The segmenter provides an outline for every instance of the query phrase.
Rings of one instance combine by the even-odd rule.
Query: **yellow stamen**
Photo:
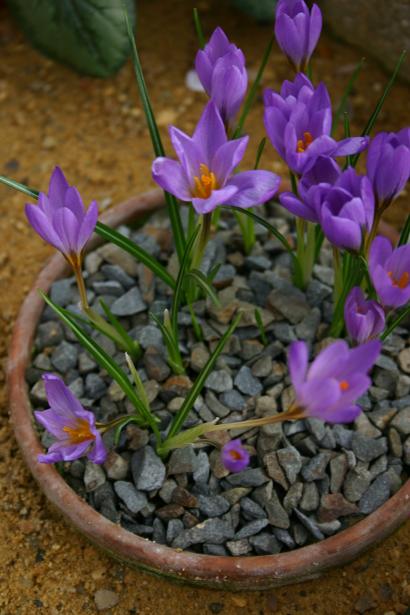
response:
[[[340,380],[339,386],[342,391],[345,391],[349,389],[350,388],[350,384],[346,380],[342,380],[341,382]]]
[[[231,458],[236,461],[241,460],[242,458],[241,454],[237,451],[235,450],[231,450],[230,453]]]
[[[296,148],[297,153],[302,153],[306,151],[306,150],[313,141],[314,139],[311,133],[309,132],[304,132],[303,135],[303,139],[299,139],[297,142],[297,150]]]
[[[194,181],[195,185],[192,196],[199,198],[209,198],[213,190],[217,188],[217,182],[215,174],[211,172],[206,164],[200,164],[201,177],[195,176]]]
[[[67,433],[71,444],[78,444],[83,442],[87,440],[95,440],[95,435],[91,433],[89,423],[84,419],[76,419],[77,423],[76,427],[64,426],[63,431]]]
[[[392,281],[393,286],[403,289],[407,288],[410,282],[410,276],[409,272],[404,272],[399,279],[395,278],[392,271],[391,270],[388,274]]]

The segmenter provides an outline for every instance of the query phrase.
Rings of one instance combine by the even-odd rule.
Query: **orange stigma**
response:
[[[309,132],[304,132],[303,135],[303,139],[299,139],[297,142],[297,147],[296,149],[297,153],[302,153],[306,151],[306,150],[313,141],[314,139],[311,133]]]
[[[240,460],[242,459],[242,455],[237,451],[235,450],[231,450],[230,453],[231,458],[236,461]]]
[[[410,275],[407,271],[403,273],[399,279],[395,278],[392,271],[391,270],[388,274],[392,281],[393,286],[397,287],[401,289],[405,289],[409,285],[410,279]]]
[[[349,389],[350,386],[348,382],[349,381],[343,380],[341,382],[340,380],[339,386],[341,390],[341,391],[345,391]]]
[[[76,419],[77,424],[76,427],[72,427],[66,426],[62,430],[67,433],[69,438],[70,444],[78,444],[88,440],[95,440],[95,435],[91,433],[89,423],[84,419]]]
[[[206,164],[200,164],[201,177],[195,176],[194,179],[195,185],[192,196],[199,198],[209,198],[213,190],[217,188],[217,182],[215,174],[211,172]]]

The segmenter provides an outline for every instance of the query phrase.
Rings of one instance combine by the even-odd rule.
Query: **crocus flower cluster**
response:
[[[292,411],[300,411],[302,416],[315,417],[331,423],[341,423],[353,421],[360,413],[361,409],[356,403],[357,399],[366,392],[371,383],[368,373],[373,366],[381,350],[381,342],[373,340],[350,350],[348,344],[342,340],[338,340],[319,353],[310,366],[308,366],[308,345],[304,342],[293,342],[290,347],[288,355],[288,364],[291,380],[295,390],[295,400]]]
[[[368,146],[368,137],[353,137],[337,141],[331,137],[332,117],[331,102],[326,86],[322,83],[315,88],[309,79],[304,74],[298,73],[293,81],[284,81],[279,94],[269,89],[265,91],[264,98],[265,111],[264,116],[265,128],[272,145],[294,173],[300,175],[307,171],[311,168],[318,156],[324,155],[332,157],[345,156],[360,152]]]
[[[245,208],[266,202],[275,195],[279,187],[280,179],[276,174],[262,170],[253,170],[233,173],[242,159],[248,143],[248,136],[233,140],[228,140],[224,124],[216,105],[211,100],[206,107],[192,137],[190,137],[176,127],[170,127],[170,138],[179,162],[162,156],[153,162],[152,172],[154,180],[164,189],[183,201],[191,202],[197,213],[202,214],[210,213],[219,205],[227,204]]]
[[[297,72],[304,71],[318,42],[322,27],[322,15],[318,6],[314,4],[310,12],[304,0],[279,0],[276,10],[275,29],[275,33],[276,39],[280,47],[289,60],[293,65]]]
[[[26,204],[26,215],[30,224],[39,235],[63,254],[73,267],[77,268],[81,266],[82,256],[84,248],[94,231],[98,216],[98,205],[93,201],[86,212],[83,202],[77,189],[69,184],[60,168],[56,167],[50,179],[48,194],[40,192],[38,201],[38,205]]]
[[[100,433],[96,427],[94,414],[84,409],[78,400],[60,378],[52,374],[46,374],[43,376],[47,396],[50,407],[43,411],[38,411],[34,413],[37,420],[55,439],[54,443],[50,446],[47,453],[38,455],[38,461],[44,463],[53,463],[61,461],[72,461],[86,455],[93,463],[102,464],[107,456],[107,451]]]
[[[213,33],[204,49],[197,52],[195,63],[195,68],[200,81],[208,95],[215,104],[226,126],[230,124],[236,115],[246,93],[248,81],[244,55],[240,49],[230,42],[223,30],[218,27]]]

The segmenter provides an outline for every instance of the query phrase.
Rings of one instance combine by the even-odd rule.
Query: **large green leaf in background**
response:
[[[132,24],[135,24],[135,0],[8,0],[8,4],[21,27],[33,45],[47,55],[62,62],[83,73],[104,78],[119,69],[129,55],[129,43],[124,21],[123,11],[126,6]]]
[[[264,22],[267,21],[274,21],[275,10],[276,0],[231,0],[231,3],[236,7],[249,15],[258,21]]]

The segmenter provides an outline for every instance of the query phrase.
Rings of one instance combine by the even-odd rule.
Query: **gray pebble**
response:
[[[372,439],[362,435],[357,432],[353,434],[351,447],[357,458],[363,461],[368,462],[387,452],[387,439],[385,438]]]
[[[206,380],[205,385],[207,388],[219,393],[229,390],[233,388],[233,383],[232,378],[230,374],[224,370],[216,370],[211,373]]]
[[[253,396],[259,395],[262,391],[263,387],[259,380],[253,376],[250,368],[246,366],[242,366],[238,372],[236,376],[234,381],[235,385],[241,393],[248,395]]]
[[[369,486],[372,479],[372,475],[367,469],[356,467],[356,468],[348,472],[344,481],[343,490],[345,496],[350,502],[358,502]]]
[[[234,389],[225,392],[221,395],[220,400],[224,407],[226,407],[231,410],[240,411],[244,409],[246,404],[245,400],[241,394]],[[216,413],[218,416],[222,415]]]
[[[305,515],[297,509],[293,510],[300,521],[305,527],[316,539],[321,540],[325,537],[323,533],[319,528],[316,522],[311,518]]]
[[[229,475],[227,478],[228,482],[233,486],[252,487],[257,487],[265,483],[269,480],[268,478],[261,468],[250,468],[238,473]]]
[[[300,508],[305,512],[311,512],[316,510],[319,506],[320,501],[319,492],[315,482],[306,482],[303,487],[303,496],[300,502]]]
[[[307,481],[312,481],[322,479],[325,477],[327,465],[330,459],[330,453],[322,452],[317,455],[313,458],[304,466],[302,470],[302,474],[303,478]]]
[[[251,536],[249,540],[250,543],[258,554],[275,554],[280,553],[281,547],[278,541],[275,536],[267,532],[262,532],[255,536]]]
[[[132,315],[137,314],[146,310],[146,305],[142,298],[140,291],[137,287],[133,287],[123,295],[114,301],[111,307],[111,311],[114,315],[119,316],[128,316]]]
[[[192,446],[187,446],[183,448],[176,449],[172,452],[167,465],[168,475],[182,474],[189,473],[193,473],[198,467],[198,460],[196,456],[195,452]]]
[[[91,492],[93,491],[105,483],[106,479],[105,473],[101,466],[93,463],[87,460],[83,478],[84,484],[87,492]]]
[[[235,535],[235,540],[240,540],[257,534],[268,525],[268,521],[265,517],[265,519],[257,519],[248,523],[239,530]]]
[[[103,396],[107,389],[105,382],[98,374],[92,373],[86,374],[85,383],[85,393],[87,397],[91,399],[96,400]]]
[[[218,517],[222,515],[228,511],[230,507],[229,502],[221,495],[208,496],[198,495],[198,507],[200,511],[207,517]]]
[[[70,369],[74,368],[77,363],[78,351],[77,347],[63,340],[54,351],[51,357],[51,361],[54,368],[60,373],[64,374]]]
[[[61,325],[58,321],[51,321],[42,323],[38,326],[37,333],[36,344],[40,351],[41,350],[46,347],[55,346],[61,343],[63,339],[63,329]]]
[[[360,500],[359,507],[360,513],[369,514],[375,510],[385,502],[387,501],[390,496],[390,481],[385,472],[377,477],[364,494]]]
[[[114,489],[117,495],[120,499],[126,505],[130,512],[134,514],[138,513],[146,506],[148,502],[145,494],[137,491],[132,483],[125,481],[115,481],[114,484]]]
[[[294,483],[302,467],[302,459],[300,454],[295,447],[286,447],[288,448],[279,449],[276,453],[279,462],[285,473],[288,480],[290,484]]]
[[[134,482],[138,490],[151,491],[161,487],[165,477],[166,469],[162,461],[150,446],[147,446],[133,453],[131,460],[131,469]]]
[[[185,549],[191,545],[203,543],[222,544],[234,537],[234,529],[227,521],[216,518],[211,518],[189,529],[182,531],[172,542],[172,547]]]
[[[398,412],[391,422],[390,425],[403,435],[406,436],[410,434],[410,406],[402,409]]]

